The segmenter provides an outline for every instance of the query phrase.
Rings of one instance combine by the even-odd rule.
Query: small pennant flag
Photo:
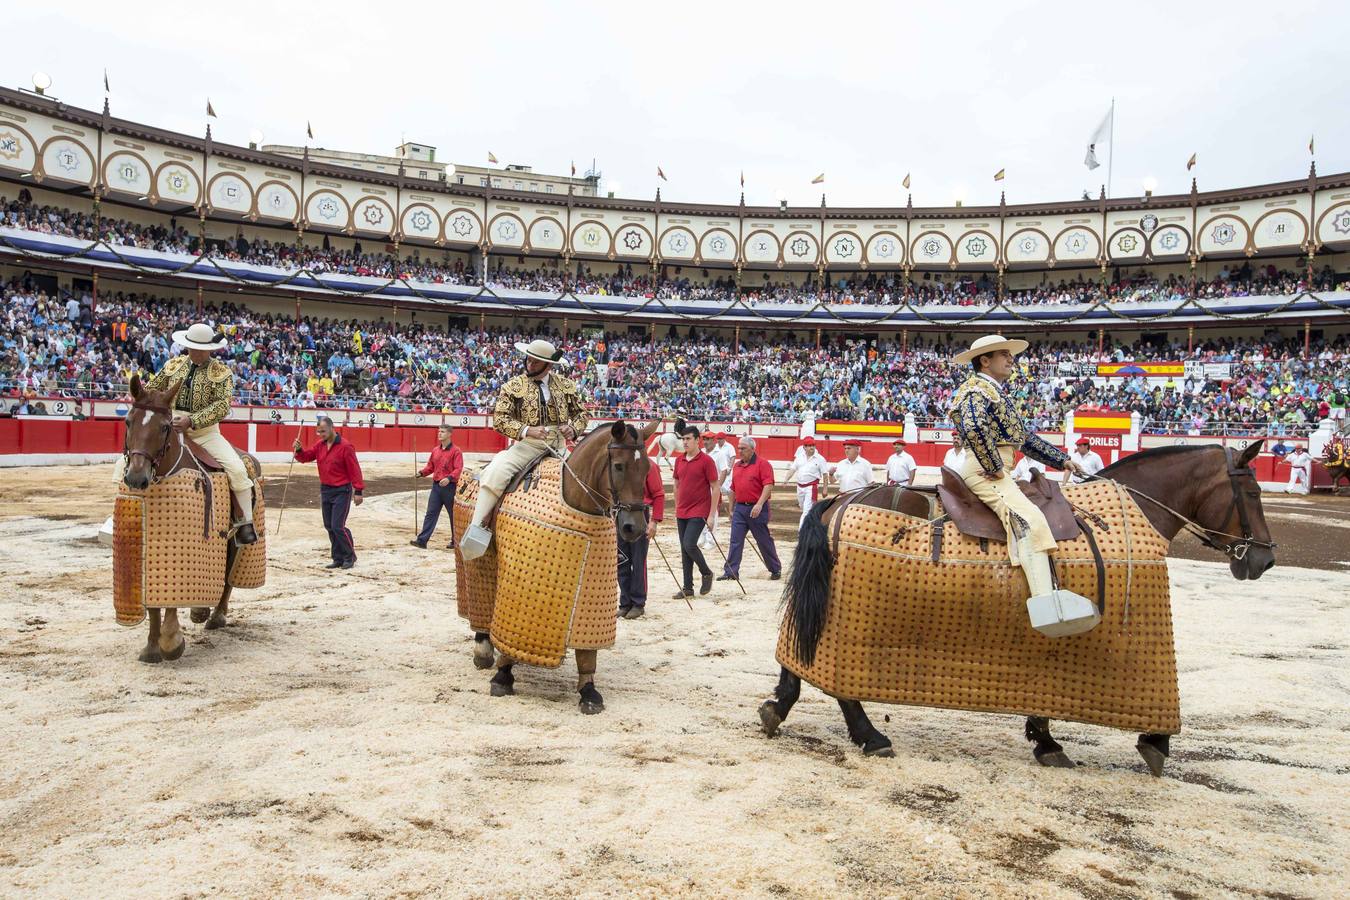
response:
[[[668,180],[662,169],[658,165],[657,170],[657,174],[660,179],[664,181]]]
[[[571,176],[574,177],[576,176],[576,166],[573,160],[571,163]]]
[[[312,129],[312,125],[308,120],[306,129],[307,133],[307,137],[312,140],[314,136]]]
[[[208,117],[216,118],[217,115],[208,97],[206,108],[206,113]]]
[[[1189,171],[1196,165],[1197,161],[1197,154],[1193,153],[1189,158],[1186,165],[1186,169]]]
[[[487,156],[489,163],[496,164],[499,162],[496,156],[490,151],[489,151]]]
[[[103,74],[103,80],[105,93],[110,93],[109,80],[106,67]]]
[[[911,185],[911,177],[910,173],[907,173],[902,182],[902,186],[906,189],[910,189]]]
[[[740,185],[743,190],[745,183],[745,179],[743,169],[740,174]]]
[[[1000,169],[994,176],[994,181],[1000,181],[1004,180],[1006,169]]]
[[[1315,140],[1314,136],[1310,136],[1308,147],[1309,154],[1314,155]]]
[[[819,184],[824,182],[825,178],[825,174],[823,172],[811,180],[811,184]]]

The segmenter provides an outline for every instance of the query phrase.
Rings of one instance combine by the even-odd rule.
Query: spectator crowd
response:
[[[705,268],[696,279],[684,274],[684,267],[665,265],[662,275],[637,270],[625,263],[611,273],[595,272],[583,262],[566,269],[555,260],[541,262],[542,269],[510,268],[501,254],[493,257],[483,276],[468,269],[462,259],[426,260],[417,249],[401,258],[386,252],[365,252],[358,241],[351,250],[334,248],[325,234],[317,246],[244,238],[241,234],[233,240],[207,240],[207,249],[215,259],[271,267],[288,272],[337,273],[426,283],[482,287],[492,291],[510,290],[688,301],[742,302],[751,307],[767,304],[894,305],[988,307],[999,300],[998,285],[989,275],[916,273],[908,280],[899,272],[833,273],[825,285],[813,280],[810,273],[799,273],[796,280],[776,280],[768,273],[745,271],[739,288],[731,276],[714,277]],[[1317,273],[1280,271],[1274,264],[1256,265],[1248,260],[1236,267],[1223,266],[1213,278],[1195,283],[1174,274],[1160,280],[1146,271],[1117,270],[1108,282],[1081,276],[1028,286],[1008,285],[1001,298],[1009,307],[1073,305],[1103,301],[1113,304],[1155,302],[1180,303],[1193,295],[1200,301],[1249,296],[1280,296],[1350,287],[1350,278],[1325,267]],[[153,226],[56,207],[35,205],[25,193],[13,201],[0,196],[0,224],[24,230],[189,256],[202,254],[202,241],[172,218],[165,226]]]
[[[280,316],[229,303],[197,312],[195,304],[142,294],[47,294],[31,279],[15,278],[0,293],[0,396],[27,398],[33,411],[45,397],[122,398],[131,373],[157,371],[173,353],[172,333],[203,317],[227,333],[238,402],[254,405],[389,410],[425,409],[461,413],[490,412],[499,385],[521,366],[513,343],[539,335],[499,329],[461,330],[385,321]],[[962,346],[917,334],[906,344],[827,335],[819,347],[813,335],[742,330],[738,347],[725,335],[682,326],[655,340],[592,330],[551,335],[573,364],[572,373],[599,414],[618,413],[630,417],[681,414],[690,419],[794,422],[809,414],[824,419],[899,420],[910,412],[923,424],[945,422],[948,397],[969,372],[949,361]],[[1035,428],[1053,431],[1061,426],[1066,412],[1085,405],[1139,412],[1149,432],[1203,433],[1250,430],[1278,434],[1300,434],[1344,404],[1350,385],[1350,341],[1344,330],[1313,342],[1306,356],[1300,337],[1203,338],[1188,352],[1184,339],[1130,344],[1058,341],[1038,341],[1022,358],[1012,389]],[[1095,376],[1098,362],[1186,361],[1219,365],[1164,379]]]

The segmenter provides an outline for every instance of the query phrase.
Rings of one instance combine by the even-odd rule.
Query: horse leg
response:
[[[1154,777],[1160,777],[1170,753],[1170,736],[1166,734],[1148,733],[1140,734],[1136,746],[1137,750],[1148,766],[1151,773]]]
[[[579,708],[582,713],[588,715],[600,713],[604,708],[602,696],[594,686],[594,677],[597,667],[598,650],[593,649],[579,649],[574,651],[578,674]]]
[[[211,607],[192,607],[190,610],[190,621],[196,624],[201,624],[207,620],[211,613]]]
[[[511,670],[514,660],[502,653],[497,660],[497,671],[490,683],[490,694],[495,697],[508,696],[514,694],[514,678]]]
[[[163,657],[158,646],[161,627],[161,611],[157,608],[148,609],[149,631],[147,643],[138,656],[138,660],[144,663],[158,663],[162,661]]]
[[[765,736],[774,737],[778,728],[786,718],[799,697],[801,688],[801,679],[783,666],[780,672],[780,679],[774,690],[774,699],[765,700],[759,708],[759,714]]]
[[[205,628],[209,631],[225,627],[228,610],[228,601],[232,593],[232,586],[227,584],[224,588],[222,595],[206,622]]]
[[[479,669],[486,669],[492,667],[495,659],[495,654],[489,634],[482,632],[474,632],[473,662],[475,667]]]
[[[180,629],[176,608],[167,608],[164,612],[164,624],[159,639],[159,648],[165,660],[171,661],[180,658],[185,650],[186,642]]]
[[[851,740],[863,750],[865,756],[893,757],[894,753],[891,742],[872,725],[859,701],[839,698],[838,702],[845,718]]]
[[[1033,754],[1037,762],[1044,766],[1071,768],[1076,765],[1064,752],[1062,746],[1054,740],[1049,729],[1049,719],[1044,717],[1027,717],[1025,727],[1025,739],[1035,743]]]

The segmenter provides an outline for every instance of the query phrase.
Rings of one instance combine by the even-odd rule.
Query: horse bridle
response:
[[[1195,535],[1205,546],[1218,551],[1236,561],[1242,561],[1252,546],[1273,550],[1278,546],[1275,542],[1259,540],[1254,537],[1250,522],[1250,515],[1241,495],[1240,479],[1247,477],[1256,478],[1250,467],[1236,463],[1235,450],[1224,447],[1227,465],[1227,473],[1232,491],[1232,501],[1224,518],[1226,523],[1236,509],[1242,532],[1241,536],[1206,527],[1147,494],[1127,485],[1120,485],[1131,493],[1152,503],[1183,522],[1183,529]],[[1099,476],[1092,476],[1096,479],[1121,483]]]
[[[634,451],[640,454],[644,448],[641,444],[616,443],[611,441],[607,446],[607,474],[611,497],[609,505],[579,477],[569,464],[566,456],[555,450],[551,450],[561,461],[563,468],[570,472],[577,483],[588,495],[598,508],[610,519],[616,519],[621,512],[645,513],[646,505],[644,501],[632,502],[621,502],[614,474],[613,461],[609,454],[615,450]]]
[[[161,478],[159,472],[161,464],[167,452],[169,445],[169,440],[163,441],[158,452],[152,456],[148,452],[138,449],[128,449],[127,443],[129,439],[130,428],[124,434],[124,443],[123,456],[128,466],[134,457],[139,456],[144,457],[151,467],[153,481],[158,482]],[[172,419],[172,410],[166,405],[150,404],[137,401],[132,404],[131,410],[139,410],[166,415]],[[180,459],[185,446],[180,440]]]

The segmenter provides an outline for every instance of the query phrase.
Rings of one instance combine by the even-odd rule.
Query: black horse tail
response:
[[[813,665],[818,643],[824,629],[834,560],[830,550],[827,530],[822,521],[822,514],[832,504],[833,500],[821,500],[813,506],[802,523],[783,597],[790,637],[796,657],[807,666]]]

